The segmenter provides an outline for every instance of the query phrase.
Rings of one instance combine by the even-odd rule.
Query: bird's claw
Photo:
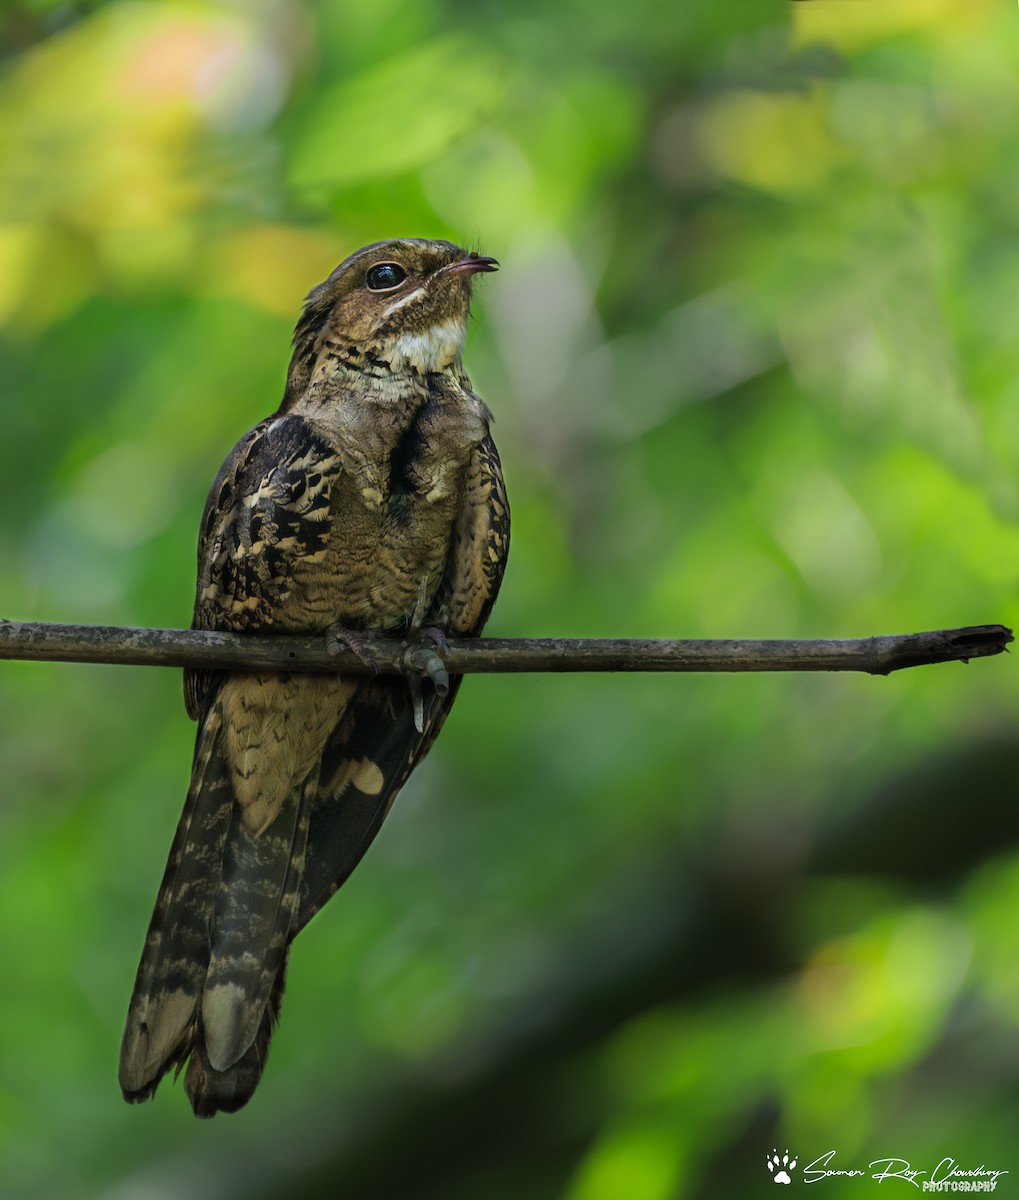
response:
[[[443,696],[447,695],[449,690],[449,677],[442,659],[434,647],[420,643],[405,644],[400,659],[400,667],[412,680],[419,681],[426,677],[430,679],[438,695]]]
[[[441,698],[449,694],[449,676],[438,650],[447,650],[448,644],[444,632],[436,627],[423,627],[422,622],[428,605],[427,576],[423,576],[419,583],[417,599],[401,654],[399,664],[408,681],[412,697],[415,727],[420,734],[424,731],[424,704],[421,683],[424,678],[430,678],[437,695]]]
[[[373,635],[368,631],[352,630],[336,622],[327,628],[325,635],[326,649],[332,655],[348,650],[353,653],[364,666],[370,667],[375,675],[380,674],[378,662],[365,648],[365,641],[370,640]]]
[[[411,693],[413,706],[415,727],[420,734],[424,731],[424,706],[422,684],[424,678],[430,679],[437,695],[441,698],[449,694],[449,676],[442,659],[434,647],[418,641],[405,643],[399,661],[400,668],[406,676]]]
[[[445,652],[449,651],[449,643],[445,632],[440,628],[433,626],[427,626],[415,630],[420,637],[429,639],[440,651]]]

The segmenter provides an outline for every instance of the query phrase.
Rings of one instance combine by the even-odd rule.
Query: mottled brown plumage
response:
[[[495,269],[495,262],[441,241],[403,239],[371,245],[351,256],[309,295],[298,325],[283,405],[240,440],[213,484],[202,523],[194,628],[315,633],[334,627],[391,636],[406,634],[423,595],[425,622],[460,637],[480,634],[498,590],[508,550],[509,513],[487,408],[474,394],[461,362],[474,273]],[[198,1116],[241,1108],[258,1084],[279,1007],[291,940],[351,872],[377,832],[400,786],[431,745],[452,704],[460,679],[443,698],[428,689],[419,731],[407,682],[398,678],[188,671],[184,680],[188,713],[200,723],[190,785],[138,972],[121,1051],[120,1083],[128,1101],[150,1098],[167,1069],[187,1063],[185,1087]]]

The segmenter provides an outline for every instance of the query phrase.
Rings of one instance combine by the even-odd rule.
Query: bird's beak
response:
[[[499,263],[495,258],[479,255],[471,251],[462,259],[449,265],[446,270],[457,273],[473,274],[493,272],[499,269]]]

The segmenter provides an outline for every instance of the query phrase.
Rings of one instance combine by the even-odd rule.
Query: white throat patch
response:
[[[408,365],[419,373],[436,372],[446,369],[461,357],[467,329],[462,321],[451,319],[434,325],[423,332],[401,334],[393,341],[391,363],[394,370]]]

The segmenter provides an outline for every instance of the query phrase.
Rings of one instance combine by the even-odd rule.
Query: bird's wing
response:
[[[283,970],[300,892],[311,802],[321,751],[357,682],[327,676],[187,672],[188,710],[201,721],[189,792],[162,885],[137,976],[121,1052],[120,1083],[128,1099],[147,1099],[167,1069],[194,1051],[200,1068],[188,1074],[202,1093],[189,1089],[195,1108],[238,1107],[251,1094],[240,1085],[252,1074],[249,1059]],[[318,622],[296,582],[296,572],[325,555],[330,537],[330,493],[340,467],[338,450],[300,417],[265,420],[240,441],[213,484],[202,525],[195,624],[199,628],[303,630]],[[254,1056],[264,1060],[264,1044]]]
[[[321,612],[309,610],[293,587],[296,562],[314,563],[326,554],[331,531],[330,492],[342,465],[339,450],[301,417],[268,417],[245,435],[227,458],[211,488],[202,519],[198,550],[198,573],[193,628],[236,631],[317,631],[322,625]],[[190,717],[198,720],[221,673],[185,670],[185,698]]]
[[[442,585],[437,596],[434,614],[435,622],[452,636],[463,637],[479,636],[495,603],[508,559],[510,536],[510,513],[499,455],[490,432],[477,445],[468,464],[465,503],[456,526]]]
[[[312,813],[303,885],[296,929],[303,927],[344,882],[376,835],[400,787],[431,747],[451,708],[463,676],[452,676],[448,695],[426,697],[422,732],[416,730],[411,695],[404,680],[392,676],[362,681],[325,747]],[[489,433],[475,449],[468,465],[465,502],[454,531],[443,577],[427,621],[455,637],[479,636],[497,596],[507,560],[509,544],[509,511],[499,455]]]

